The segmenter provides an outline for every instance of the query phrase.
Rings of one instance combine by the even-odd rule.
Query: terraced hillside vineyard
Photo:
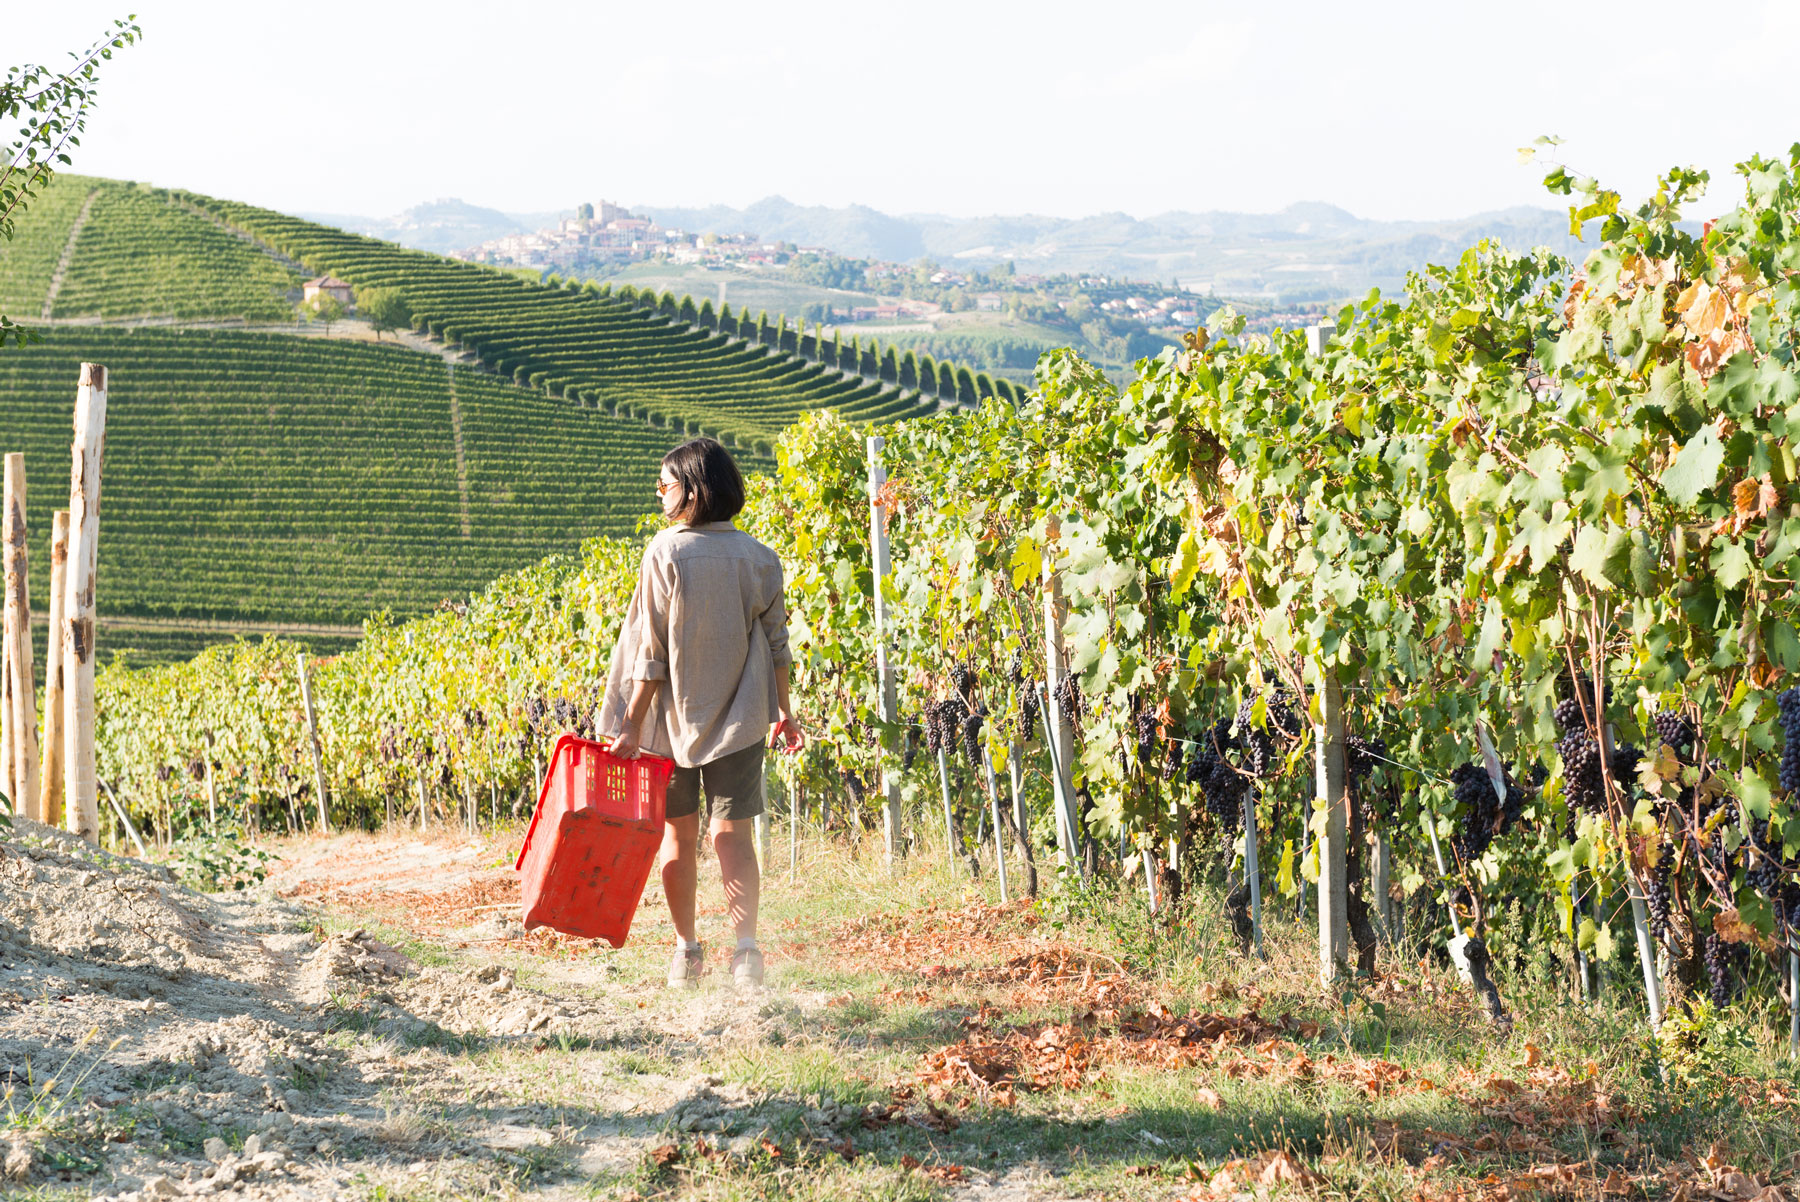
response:
[[[68,268],[50,316],[56,319],[93,317],[108,321],[146,317],[198,318],[240,317],[250,321],[291,320],[299,275],[249,242],[203,216],[170,203],[165,196],[142,187],[95,181],[91,208],[75,242]],[[79,187],[83,180],[58,179],[58,188]]]
[[[378,608],[415,614],[598,532],[628,533],[651,504],[656,462],[671,440],[667,432],[562,404],[471,370],[399,347],[242,332],[52,328],[42,343],[0,356],[0,412],[6,413],[6,448],[25,451],[33,483],[27,502],[34,543],[46,538],[52,510],[65,504],[71,400],[79,362],[115,364],[108,427],[102,580],[105,614],[352,624]],[[33,597],[45,597],[47,554],[33,556]],[[457,445],[460,420],[464,485],[459,487]]]
[[[85,204],[89,190],[77,176],[59,176],[32,201],[28,221],[20,223],[11,241],[0,239],[0,311],[18,320],[38,319],[51,287],[54,273],[67,242],[69,233]]]
[[[829,408],[857,422],[891,421],[935,411],[937,404],[878,381],[682,320],[679,316],[599,294],[535,283],[496,270],[414,251],[256,207],[179,192],[175,198],[200,206],[316,270],[341,277],[358,287],[393,287],[404,291],[417,327],[471,350],[503,374],[562,396],[690,434],[703,432],[767,452],[780,431],[804,413]]]
[[[0,241],[0,310],[24,320],[89,321],[236,319],[261,322],[292,320],[300,279],[293,268],[201,212],[173,202],[166,192],[141,184],[63,174],[44,189],[10,243]],[[60,281],[55,281],[56,267],[66,253],[69,259]]]
[[[240,632],[278,628],[323,650],[342,648],[372,611],[414,616],[594,534],[627,535],[655,500],[649,491],[660,452],[691,433],[718,434],[763,469],[781,430],[802,414],[830,409],[852,423],[888,422],[938,410],[940,395],[967,402],[1006,386],[949,365],[923,361],[674,298],[580,290],[385,244],[256,208],[141,184],[63,174],[46,187],[13,241],[0,245],[0,308],[41,327],[46,342],[0,359],[3,448],[27,453],[34,595],[43,607],[50,512],[63,502],[76,364],[94,360],[112,368],[101,583],[102,650],[131,649],[135,662],[172,660]],[[359,289],[395,288],[415,328],[446,345],[442,356],[411,336],[403,347],[245,330],[180,333],[180,326],[284,323],[297,317],[302,271],[338,274]]]

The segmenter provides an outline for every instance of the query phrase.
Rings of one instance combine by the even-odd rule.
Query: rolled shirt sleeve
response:
[[[774,567],[774,597],[759,617],[767,644],[771,653],[774,667],[777,671],[790,665],[792,661],[787,624],[783,574],[780,565],[776,560]]]
[[[660,681],[668,678],[669,587],[662,574],[666,567],[653,545],[645,554],[638,584],[629,607],[626,622],[636,636],[636,656],[630,667],[630,680]]]

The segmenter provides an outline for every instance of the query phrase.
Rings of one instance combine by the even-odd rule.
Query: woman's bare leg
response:
[[[719,860],[729,914],[738,938],[754,938],[756,933],[760,891],[760,873],[754,846],[754,819],[730,820],[715,817],[710,825],[714,848]],[[690,923],[692,911],[692,892],[690,888]]]
[[[698,813],[666,820],[661,854],[662,862],[661,874],[665,896],[677,935],[690,943],[697,941],[695,931],[698,835]]]

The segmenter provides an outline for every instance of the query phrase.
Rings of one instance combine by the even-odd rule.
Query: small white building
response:
[[[333,276],[325,275],[304,281],[303,287],[303,301],[309,303],[322,294],[328,296],[348,308],[353,302],[353,292],[350,284]]]

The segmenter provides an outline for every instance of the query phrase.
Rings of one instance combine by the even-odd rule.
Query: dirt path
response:
[[[0,1148],[5,1173],[16,1186],[80,1183],[82,1193],[142,1199],[228,1191],[259,1198],[467,1195],[574,1196],[597,1180],[629,1180],[670,1126],[711,1133],[721,1147],[755,1144],[728,1116],[753,1104],[751,1092],[695,1067],[724,1048],[775,1046],[800,1036],[805,1014],[827,1004],[824,993],[738,992],[717,986],[673,996],[659,986],[662,951],[651,898],[628,957],[545,933],[528,936],[513,918],[518,893],[505,841],[349,836],[296,845],[260,895],[204,896],[181,888],[166,871],[93,852],[57,832],[26,823],[0,846],[0,890],[23,903],[0,922],[0,1067],[19,1094],[56,1079]]]
[[[1599,1012],[1518,994],[1520,1025],[1508,1037],[1488,1034],[1451,970],[1396,958],[1346,996],[1316,981],[1316,933],[1276,922],[1265,963],[1236,949],[1220,912],[1222,885],[1168,924],[1140,925],[1127,894],[993,905],[988,886],[917,855],[897,872],[803,831],[797,872],[781,857],[763,884],[768,987],[738,992],[722,977],[726,923],[714,865],[703,862],[700,927],[714,972],[693,992],[663,986],[671,931],[654,879],[624,949],[520,928],[511,859],[523,830],[515,823],[476,837],[445,830],[285,841],[266,886],[236,894],[196,895],[164,869],[107,856],[26,822],[0,840],[0,1071],[10,1088],[0,1150],[6,1197],[157,1199],[192,1196],[426,1202],[464,1198],[977,1202],[1321,1196],[1456,1199],[1675,1196],[1793,1201],[1800,1109],[1789,1070],[1734,1077],[1723,1102],[1671,1110],[1627,1022],[1598,1035]]]

